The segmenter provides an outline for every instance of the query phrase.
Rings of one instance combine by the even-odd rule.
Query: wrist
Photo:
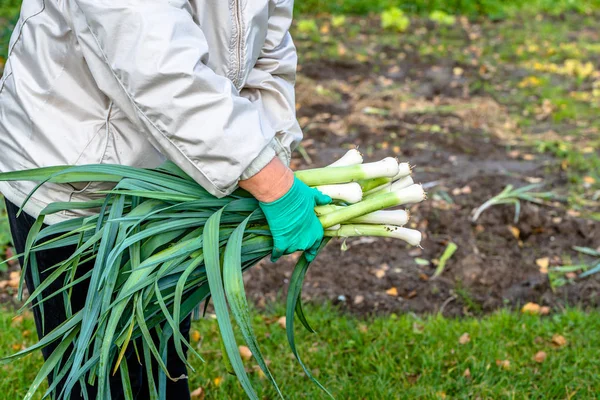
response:
[[[259,201],[267,203],[275,201],[285,195],[290,189],[294,182],[294,173],[279,160],[276,156],[260,171],[250,178],[239,182],[239,186],[250,193]]]

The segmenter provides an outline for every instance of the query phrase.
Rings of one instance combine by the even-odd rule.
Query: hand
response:
[[[292,172],[278,160],[272,162],[255,176],[245,181],[240,182],[240,186],[247,190],[257,198],[266,218],[273,236],[274,246],[271,259],[275,263],[282,255],[292,253],[296,251],[305,251],[305,256],[309,262],[315,258],[324,233],[323,228],[314,211],[315,206],[329,204],[332,199],[317,190],[309,187],[294,177]]]

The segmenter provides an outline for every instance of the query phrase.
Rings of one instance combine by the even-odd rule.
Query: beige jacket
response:
[[[167,158],[176,163],[208,191],[218,197],[227,195],[235,189],[239,180],[250,177],[261,169],[276,155],[289,164],[290,152],[303,136],[295,116],[294,84],[297,60],[296,51],[288,31],[292,19],[293,0],[24,0],[20,16],[9,45],[9,53],[0,87],[0,172],[48,166],[111,163],[142,167],[156,167]],[[101,183],[78,186],[47,184],[35,195],[25,211],[35,216],[49,202],[89,200]],[[20,204],[35,184],[30,182],[0,183],[0,191],[13,203]],[[45,221],[52,224],[73,215],[66,213]]]

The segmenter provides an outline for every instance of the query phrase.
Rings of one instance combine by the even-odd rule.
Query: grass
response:
[[[298,329],[301,355],[318,377],[337,398],[374,399],[464,399],[477,398],[488,399],[593,398],[600,390],[600,377],[597,373],[600,367],[600,311],[588,313],[573,309],[547,317],[526,315],[503,311],[478,319],[446,319],[440,316],[420,317],[409,315],[362,319],[340,313],[329,306],[307,307],[309,319],[320,333],[313,335]],[[277,322],[284,309],[272,309],[261,315],[254,313],[254,326],[266,357],[272,361],[270,367],[290,399],[319,399],[325,397],[303,374],[302,370],[292,358],[285,339],[285,331]],[[244,394],[235,377],[227,375],[223,365],[215,320],[205,319],[194,323],[194,330],[199,333],[193,342],[208,363],[192,360],[197,371],[189,374],[192,389],[204,387],[207,399],[245,399]],[[42,362],[37,354],[21,362],[4,366],[0,388],[6,399],[20,399]],[[2,311],[0,315],[0,346],[2,355],[6,355],[23,346],[32,344],[36,336],[30,315],[18,323],[12,322],[12,312]],[[260,398],[275,398],[267,382],[253,369],[250,361],[245,362]],[[568,343],[560,347],[552,342],[553,335],[562,335]],[[533,360],[534,354],[544,351],[548,357],[541,364]],[[466,333],[471,337],[469,342],[461,345],[458,339]]]

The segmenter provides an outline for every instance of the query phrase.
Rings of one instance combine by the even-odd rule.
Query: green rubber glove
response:
[[[305,255],[308,261],[312,261],[316,256],[318,248],[323,238],[324,230],[314,211],[314,207],[318,205],[326,205],[333,201],[330,197],[294,178],[294,183],[288,192],[276,201],[268,203],[259,202],[273,236],[274,245],[271,258],[274,263],[283,255],[292,253],[296,251],[305,251]]]

